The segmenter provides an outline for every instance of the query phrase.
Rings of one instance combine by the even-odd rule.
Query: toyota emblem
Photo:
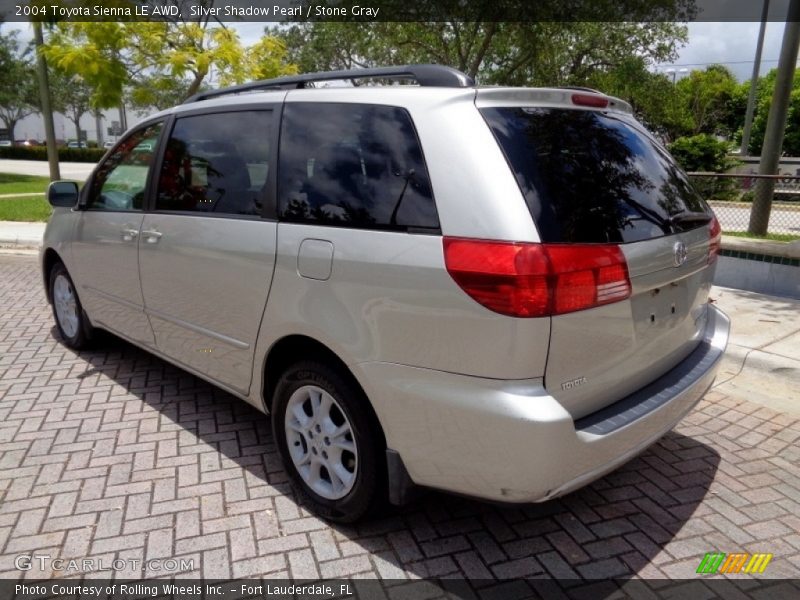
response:
[[[674,263],[675,267],[680,267],[686,262],[688,254],[686,247],[684,243],[680,241],[675,243],[673,248],[674,252]]]

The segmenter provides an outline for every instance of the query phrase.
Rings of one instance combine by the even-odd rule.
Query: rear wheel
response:
[[[289,367],[278,381],[273,402],[273,432],[286,470],[308,504],[315,512],[328,519],[339,522],[353,522],[381,503],[385,491],[383,472],[383,442],[361,390],[338,371],[317,362],[302,362]]]
[[[55,264],[51,270],[49,279],[50,291],[54,316],[59,333],[67,346],[77,350],[85,349],[89,344],[91,330],[78,297],[72,280],[63,264],[59,262]]]

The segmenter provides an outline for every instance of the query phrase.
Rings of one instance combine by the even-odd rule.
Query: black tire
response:
[[[92,339],[93,329],[89,323],[82,306],[73,282],[63,263],[57,262],[52,268],[49,275],[49,291],[54,318],[59,333],[66,346],[76,350],[83,350],[89,347]],[[73,332],[65,331],[58,314],[55,291],[56,282],[60,278],[64,278],[68,284],[75,299],[75,304],[77,315],[77,329]]]
[[[303,361],[288,367],[277,382],[272,404],[272,428],[277,447],[285,468],[294,486],[300,494],[304,502],[313,512],[330,521],[341,523],[351,523],[383,508],[386,498],[385,453],[385,443],[376,419],[362,391],[349,377],[330,367],[314,361]],[[289,400],[298,389],[308,385],[319,387],[332,396],[341,409],[350,424],[358,455],[355,471],[355,481],[346,496],[338,499],[328,499],[315,492],[302,478],[289,453],[285,424],[285,417]]]

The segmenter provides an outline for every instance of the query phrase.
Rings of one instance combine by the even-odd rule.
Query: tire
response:
[[[274,438],[287,473],[308,507],[323,518],[340,523],[351,523],[384,506],[386,496],[385,471],[385,445],[377,422],[362,391],[348,377],[321,363],[306,361],[289,366],[277,382],[272,407],[272,425]]]
[[[76,291],[74,284],[63,263],[57,262],[51,270],[49,277],[49,289],[54,317],[59,334],[66,345],[74,350],[82,350],[89,347],[92,333],[92,329],[84,312]]]

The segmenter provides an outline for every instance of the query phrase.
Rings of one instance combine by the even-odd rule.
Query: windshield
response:
[[[506,108],[483,108],[481,112],[506,156],[526,200],[543,242],[600,243],[624,243],[654,238],[701,226],[704,220],[674,218],[683,213],[711,213],[676,162],[631,117],[588,110],[510,107]]]

